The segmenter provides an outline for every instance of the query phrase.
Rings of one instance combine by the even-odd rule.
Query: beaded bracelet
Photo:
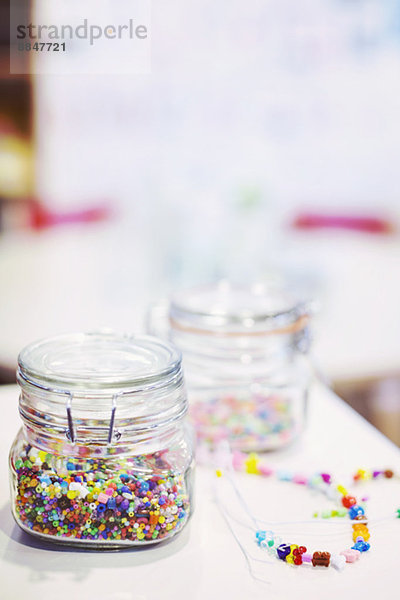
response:
[[[255,534],[256,542],[260,548],[265,549],[271,555],[292,565],[312,564],[313,567],[320,566],[327,567],[331,565],[339,571],[343,570],[346,563],[352,563],[358,560],[362,554],[370,549],[368,523],[364,508],[348,491],[343,485],[335,483],[333,477],[327,473],[319,473],[310,477],[290,473],[286,471],[275,471],[262,462],[256,453],[246,454],[235,451],[232,456],[232,466],[236,470],[269,477],[275,473],[279,480],[291,482],[321,491],[331,498],[339,496],[340,500],[340,508],[327,514],[322,513],[323,518],[348,515],[352,523],[353,534],[352,532],[353,545],[337,554],[332,554],[326,550],[309,553],[305,545],[291,544],[283,542],[281,537],[275,535],[273,531],[257,530]],[[394,477],[393,470],[367,470],[359,469],[353,476],[354,482],[371,479],[385,478],[390,479]],[[400,508],[396,512],[396,516],[400,519]],[[217,469],[217,475],[221,476],[222,472]],[[319,516],[316,512],[313,516]]]

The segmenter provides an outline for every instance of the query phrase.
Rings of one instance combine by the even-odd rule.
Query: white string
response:
[[[258,523],[262,523],[268,526],[277,527],[291,526],[301,524],[309,525],[318,524],[329,524],[337,526],[343,526],[342,530],[329,533],[330,534],[325,533],[308,531],[304,532],[295,528],[294,527],[295,535],[304,535],[316,537],[320,536],[325,537],[339,536],[350,533],[348,525],[352,523],[356,523],[360,524],[360,521],[347,520],[343,523],[334,522],[322,519],[318,519],[299,521],[289,521],[285,522],[273,521],[268,521],[260,519],[257,519]],[[236,516],[224,505],[226,511],[230,519],[234,521],[243,527],[254,532],[258,531],[251,526],[246,524]],[[382,517],[378,519],[369,520],[369,524],[378,524],[383,522],[392,520],[395,515],[389,515],[391,516]],[[277,529],[276,533],[282,533],[281,530]]]
[[[245,558],[247,566],[249,573],[254,580],[259,581],[266,584],[270,584],[271,582],[258,576],[254,573],[253,568],[251,564],[251,560],[258,562],[264,562],[262,563],[272,564],[272,561],[256,558],[251,556],[247,551],[241,542],[228,519],[225,508],[220,501],[217,493],[215,488],[214,493],[215,501],[222,516],[229,529],[240,549]]]
[[[346,520],[346,523],[339,523],[330,519],[321,519],[315,518],[311,520],[274,521],[270,521],[256,517],[252,514],[235,481],[231,474],[228,474],[226,478],[232,486],[247,515],[255,525],[255,531],[261,529],[259,525],[261,522],[265,525],[276,527],[277,526],[291,526],[301,524],[305,525],[320,524],[327,524],[344,526],[342,531],[337,531],[332,534],[312,532],[307,532],[303,535],[308,535],[326,537],[333,535],[341,535],[349,531],[348,524],[359,524],[363,522],[356,519],[350,519]],[[374,519],[368,519],[368,524],[375,524],[390,520],[395,516],[395,512],[390,515]],[[249,525],[245,525],[232,515],[228,509],[226,509],[232,519],[249,529]],[[301,532],[297,532],[297,535],[302,535]]]

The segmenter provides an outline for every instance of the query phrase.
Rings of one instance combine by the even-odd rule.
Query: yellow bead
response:
[[[286,561],[287,562],[291,564],[294,564],[294,558],[293,551],[298,548],[298,545],[293,544],[291,545],[290,546],[290,552],[288,556],[287,554]]]
[[[217,477],[222,477],[222,471],[219,469],[217,469],[216,472]]]
[[[164,516],[160,516],[159,519],[159,523],[161,523],[161,524],[165,522],[165,518]]]
[[[356,542],[358,537],[362,537],[364,541],[368,541],[370,539],[370,535],[368,531],[360,531],[355,530],[353,533],[352,537],[354,542]]]
[[[369,472],[363,469],[359,469],[357,472],[357,476],[358,475],[360,479],[365,480],[371,479],[371,472]]]
[[[67,493],[67,498],[69,499],[73,499],[77,496],[78,492],[73,490],[69,490]]]
[[[258,465],[257,467],[259,460],[258,455],[255,453],[250,453],[248,457],[245,462],[246,470],[247,473],[252,474],[259,474]]]
[[[336,489],[337,489],[338,492],[345,496],[348,495],[348,491],[344,486],[339,484]]]

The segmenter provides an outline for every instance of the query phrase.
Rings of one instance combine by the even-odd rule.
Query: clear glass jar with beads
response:
[[[311,370],[306,356],[310,341],[309,326],[311,305],[287,284],[263,283],[246,286],[223,282],[178,291],[166,302],[154,306],[149,310],[148,330],[173,342],[182,352],[189,402],[189,412],[196,431],[199,448],[215,448],[220,441],[227,439],[233,448],[245,451],[262,451],[278,449],[296,440],[305,426],[307,397],[311,378]]]
[[[187,401],[182,374],[180,353],[169,344],[148,336],[138,337],[121,336],[111,333],[65,335],[43,340],[26,347],[19,355],[17,379],[21,390],[19,404],[22,426],[12,446],[9,458],[12,512],[18,525],[28,533],[59,544],[86,546],[96,549],[120,548],[153,544],[170,538],[182,530],[192,513],[193,446],[191,433],[185,419]]]

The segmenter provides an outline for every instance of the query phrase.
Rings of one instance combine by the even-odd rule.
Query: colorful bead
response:
[[[342,498],[342,503],[344,507],[349,509],[354,505],[356,505],[356,498],[352,496],[347,495]]]
[[[248,457],[245,461],[246,472],[250,474],[257,474],[259,473],[258,466],[259,458],[257,454],[255,453],[250,453]]]
[[[64,458],[57,455],[34,453],[30,447],[21,448],[20,457],[14,462],[17,480],[17,492],[15,498],[15,508],[18,519],[23,527],[39,534],[61,538],[74,538],[83,542],[145,543],[151,540],[167,538],[180,529],[187,519],[190,511],[189,500],[184,476],[175,474],[165,457],[160,452],[121,459]],[[40,456],[47,458],[43,463]],[[147,470],[148,475],[140,475]]]
[[[329,552],[324,552],[317,551],[312,554],[307,552],[305,547],[294,544],[281,544],[279,540],[275,545],[277,554],[279,558],[291,564],[298,565],[305,563],[311,563],[315,566],[332,566],[339,571],[343,570],[346,562],[351,563],[359,559],[361,553],[370,550],[369,542],[370,534],[367,526],[368,522],[363,505],[357,504],[356,498],[347,493],[347,489],[340,485],[332,485],[332,478],[326,472],[308,479],[296,475],[292,476],[286,471],[278,471],[276,474],[279,480],[303,484],[306,480],[308,486],[321,491],[328,496],[334,496],[338,493],[343,494],[342,503],[345,508],[327,510],[320,513],[321,518],[344,516],[348,515],[352,522],[352,536],[354,544],[351,548],[331,556]],[[365,480],[375,478],[382,474],[389,479],[394,476],[393,471],[368,471],[359,469],[354,477],[355,480]],[[396,512],[396,516],[400,519],[400,507]],[[321,486],[321,482],[326,483],[327,487]],[[272,538],[274,532],[267,532]],[[313,516],[318,517],[319,513],[315,512]],[[367,501],[368,497],[362,500]]]
[[[360,552],[365,552],[369,550],[370,548],[370,544],[366,542],[360,537],[358,537],[356,542],[352,547],[353,550],[357,550]]]
[[[282,560],[286,560],[286,557],[290,554],[291,550],[291,549],[290,545],[286,544],[282,544],[277,547],[277,553],[278,557]]]
[[[370,537],[369,531],[365,524],[359,523],[361,524],[354,524],[353,527],[353,541],[356,542],[358,537],[361,537],[364,541],[368,541]]]
[[[291,563],[289,564],[294,564],[294,560],[298,554],[299,553],[294,554],[295,551],[298,550],[298,546],[294,544],[291,544],[290,547],[290,552],[286,557],[286,562]]]
[[[330,553],[325,551],[321,552],[317,551],[313,553],[312,562],[313,567],[318,566],[323,566],[328,567],[330,563]]]
[[[330,563],[333,567],[339,571],[341,571],[345,568],[346,560],[345,556],[341,555],[334,554],[331,556],[331,560]]]
[[[364,509],[360,506],[356,504],[349,509],[349,516],[351,520],[356,519],[357,516],[364,515]]]
[[[228,440],[234,449],[251,450],[258,448],[267,449],[286,444],[296,437],[295,416],[290,399],[282,393],[256,394],[245,392],[241,394],[220,394],[206,401],[192,398],[189,415],[195,429],[199,447],[205,445],[213,449],[223,440]]]
[[[329,484],[331,483],[331,475],[330,475],[326,473],[321,473],[322,480],[326,483]]]
[[[298,566],[302,564],[303,560],[303,556],[306,552],[306,550],[307,550],[305,546],[301,546],[293,549],[293,563]]]

